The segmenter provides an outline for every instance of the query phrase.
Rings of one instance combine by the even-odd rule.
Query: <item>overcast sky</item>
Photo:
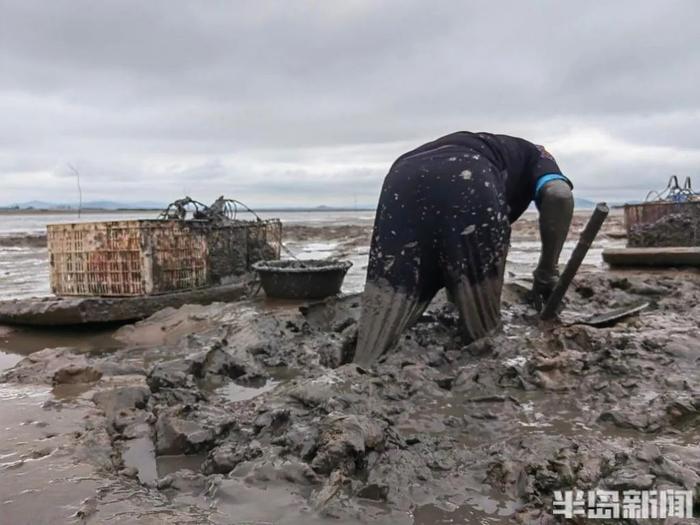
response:
[[[217,1],[0,0],[0,205],[36,199],[63,202],[77,202],[76,181],[67,166],[72,163],[81,173],[84,200],[151,201],[167,202],[185,194],[206,202],[223,193],[254,206],[375,204],[382,178],[396,156],[426,141],[459,129],[514,134],[545,145],[575,184],[578,197],[617,200],[643,198],[648,190],[663,187],[669,175],[692,176],[700,188],[700,3],[696,1],[409,1],[405,0]]]

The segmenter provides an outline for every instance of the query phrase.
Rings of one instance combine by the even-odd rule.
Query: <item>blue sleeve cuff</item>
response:
[[[568,183],[569,182],[567,178],[561,174],[555,173],[549,173],[543,175],[537,180],[534,193],[534,199],[536,200],[541,189],[549,182],[556,180],[562,180]]]

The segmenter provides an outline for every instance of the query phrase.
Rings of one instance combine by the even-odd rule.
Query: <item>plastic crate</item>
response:
[[[682,214],[696,217],[700,217],[700,201],[675,202],[667,201],[653,201],[637,204],[628,204],[624,205],[625,225],[629,235],[632,227],[643,224],[647,224],[655,222],[665,216],[672,214]]]
[[[220,284],[249,270],[251,264],[258,260],[258,254],[270,259],[279,258],[281,245],[281,224],[278,220],[260,221],[237,221],[223,225],[214,225],[207,221],[155,220],[117,221],[47,225],[47,234],[51,271],[51,286],[53,293],[59,296],[96,296],[115,297],[152,295],[185,290]]]
[[[695,247],[700,246],[700,201],[673,202],[667,201],[655,201],[632,205],[625,205],[625,222],[627,233],[628,247]]]
[[[282,223],[277,219],[271,219],[269,220],[257,221],[249,223],[247,230],[247,268],[251,269],[254,263],[264,260],[274,260],[280,258],[282,245]]]

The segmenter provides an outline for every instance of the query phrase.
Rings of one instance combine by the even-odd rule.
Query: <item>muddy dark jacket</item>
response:
[[[460,131],[445,136],[421,146],[401,156],[396,162],[407,160],[413,155],[445,147],[459,147],[485,156],[501,173],[505,179],[506,199],[509,206],[509,219],[511,223],[518,219],[534,199],[537,180],[547,174],[562,174],[554,158],[545,148],[520,138],[489,133]],[[572,188],[572,183],[565,179]]]

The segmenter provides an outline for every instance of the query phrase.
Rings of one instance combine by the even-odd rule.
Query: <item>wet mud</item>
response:
[[[674,213],[662,217],[654,222],[634,225],[630,228],[629,247],[671,247],[700,246],[700,215],[689,213]]]
[[[30,503],[12,480],[18,475],[30,481],[35,463],[45,457],[68,462],[62,475],[73,481],[54,496],[66,499],[64,519],[93,523],[157,522],[163,519],[180,523],[552,523],[553,490],[572,488],[683,488],[697,491],[700,479],[700,375],[696,374],[700,353],[700,274],[688,272],[650,274],[589,272],[577,277],[561,324],[540,325],[523,301],[524,287],[510,281],[504,293],[504,332],[465,348],[455,336],[457,313],[444,297],[439,297],[393,351],[367,370],[346,362],[361,307],[358,295],[297,308],[295,302],[267,306],[262,299],[168,311],[116,332],[122,347],[107,353],[77,352],[65,347],[33,353],[3,374],[3,392],[37,390],[35,407],[14,412],[34,435],[18,448],[7,443],[2,468],[10,516],[23,516]],[[643,301],[650,303],[646,309],[602,329],[576,323],[597,312]]]
[[[71,339],[28,355],[2,373],[3,427],[8,429],[0,451],[0,484],[4,514],[11,523],[251,523],[312,524],[557,523],[552,504],[554,490],[604,488],[613,490],[683,488],[700,492],[700,272],[623,272],[584,268],[570,289],[561,322],[542,324],[524,301],[527,284],[508,273],[502,300],[503,332],[465,346],[457,336],[457,313],[442,292],[394,350],[367,369],[349,363],[362,301],[357,294],[315,303],[265,300],[262,296],[233,303],[167,309],[145,320],[96,337],[97,348],[78,348]],[[596,314],[646,303],[646,308],[595,327],[584,323]],[[35,504],[39,492],[47,503]],[[1,337],[18,337],[6,330]]]
[[[10,235],[4,235],[0,236],[0,247],[24,247],[45,248],[47,244],[47,238],[46,234],[12,234]]]

